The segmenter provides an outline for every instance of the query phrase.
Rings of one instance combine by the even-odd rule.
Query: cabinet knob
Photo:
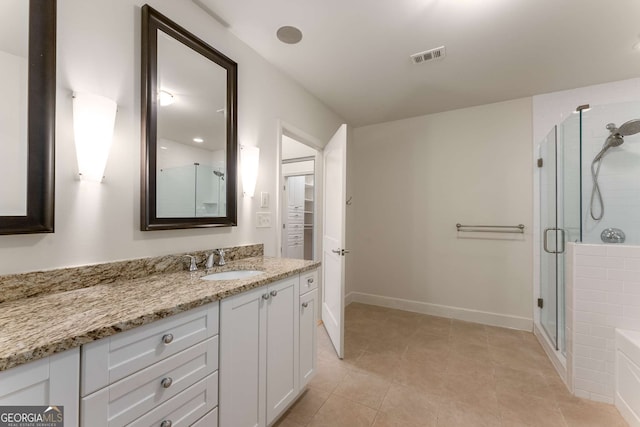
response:
[[[172,334],[165,334],[162,338],[162,342],[165,344],[169,344],[173,341],[174,337]]]
[[[314,283],[314,279],[313,278],[309,278],[308,280],[307,278],[307,282],[308,284],[312,284]]]
[[[171,377],[167,377],[162,379],[161,384],[163,388],[169,388],[172,384],[173,381]]]
[[[172,421],[170,420],[165,420],[161,422],[160,427],[172,427]]]
[[[277,290],[273,290],[269,293],[274,297],[277,296],[278,293]]]
[[[271,296],[267,293],[266,293],[262,295],[262,297],[264,300],[268,300],[270,297]]]
[[[302,302],[302,307],[305,308],[309,307],[308,306],[308,302],[304,302],[303,304]]]

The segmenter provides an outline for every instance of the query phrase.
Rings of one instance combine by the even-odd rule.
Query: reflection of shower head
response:
[[[593,161],[595,162],[601,160],[604,155],[610,148],[619,146],[624,143],[624,136],[629,136],[640,132],[640,119],[635,119],[626,122],[618,128],[612,123],[610,123],[606,126],[610,133],[605,142],[602,149],[595,157]]]
[[[224,180],[224,178],[225,174],[223,172],[217,171],[213,171],[214,174],[222,180]]]

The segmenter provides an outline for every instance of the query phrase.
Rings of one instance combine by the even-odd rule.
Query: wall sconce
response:
[[[86,93],[73,93],[73,110],[74,134],[80,179],[85,180],[102,182],[104,173],[113,137],[117,107],[116,102],[102,96]]]
[[[257,147],[242,145],[240,148],[240,154],[242,177],[243,194],[249,197],[253,197],[254,195],[258,172],[259,164],[259,148]]]

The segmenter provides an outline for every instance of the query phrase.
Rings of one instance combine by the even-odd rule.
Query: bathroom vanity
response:
[[[315,371],[316,359],[317,262],[267,258],[259,256],[233,260],[215,270],[260,270],[261,274],[249,278],[208,281],[201,278],[210,272],[167,272],[131,279],[109,280],[87,287],[3,302],[0,309],[0,405],[64,405],[65,426],[222,426],[266,426],[274,422],[302,392]]]

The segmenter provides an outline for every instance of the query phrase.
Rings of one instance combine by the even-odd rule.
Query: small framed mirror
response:
[[[54,231],[54,151],[55,129],[56,61],[56,0],[5,0],[0,3],[0,92],[2,96],[0,103],[0,210],[0,234],[50,233]]]
[[[236,225],[237,219],[236,183],[237,143],[237,64],[232,60],[149,6],[144,4],[142,11],[142,158],[141,225],[142,231],[169,229],[232,226]]]

